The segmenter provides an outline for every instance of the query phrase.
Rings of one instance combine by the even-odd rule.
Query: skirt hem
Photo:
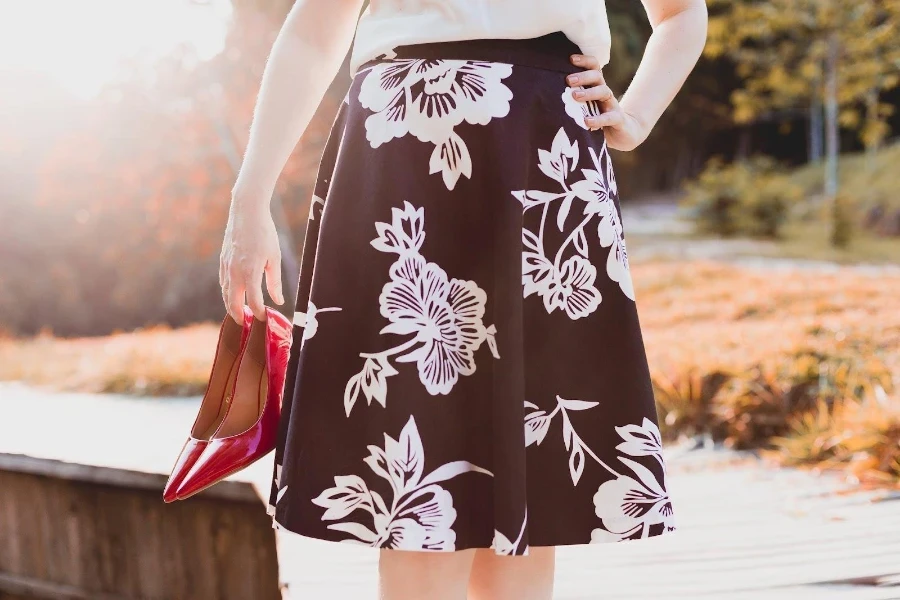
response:
[[[469,544],[447,550],[442,549],[404,548],[386,548],[355,541],[351,539],[338,540],[305,533],[291,528],[279,522],[276,517],[272,514],[272,524],[274,530],[285,532],[293,536],[336,544],[351,544],[355,546],[366,546],[378,550],[394,550],[408,552],[446,553],[475,549],[493,549],[497,555],[510,555],[527,556],[529,548],[584,546],[627,542],[645,540],[662,537],[667,537],[679,532],[679,528],[670,528],[650,533],[643,537],[636,538],[630,537],[621,538],[607,537],[600,541],[560,541],[553,543],[542,542],[529,544],[525,547],[524,552],[506,552],[495,549],[493,545],[477,544]]]

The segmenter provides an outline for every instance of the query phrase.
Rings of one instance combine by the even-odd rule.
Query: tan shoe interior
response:
[[[241,360],[234,386],[234,392],[230,408],[214,437],[221,438],[243,433],[258,421],[265,403],[268,387],[268,380],[265,361],[266,341],[266,323],[258,320],[254,319],[245,351]]]
[[[211,372],[210,381],[191,434],[194,438],[207,440],[211,438],[226,414],[228,401],[226,394],[231,390],[238,371],[238,358],[240,353],[243,328],[234,321],[231,317],[227,317],[222,327],[217,354]]]

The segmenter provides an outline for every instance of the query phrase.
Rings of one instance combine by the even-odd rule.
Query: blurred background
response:
[[[710,0],[710,34],[705,54],[683,90],[647,142],[635,152],[615,155],[631,265],[663,431],[674,454],[673,495],[684,499],[684,523],[707,533],[683,542],[707,549],[726,527],[752,541],[721,555],[746,569],[746,581],[708,591],[697,573],[718,571],[710,557],[680,566],[681,592],[623,585],[621,598],[776,598],[832,598],[900,599],[900,501],[900,452],[900,42],[900,3],[896,0]],[[0,0],[0,452],[161,474],[177,454],[208,376],[223,308],[217,280],[218,255],[230,197],[266,57],[291,0]],[[273,206],[284,258],[285,282],[295,281],[318,160],[336,111],[351,80],[346,61],[280,178]],[[606,79],[619,95],[626,89],[651,30],[639,1],[608,0],[614,44]],[[843,552],[811,560],[760,593],[761,550],[770,538],[757,527],[769,521],[816,546],[842,540]],[[111,459],[101,443],[112,413],[128,425],[137,419],[154,434],[134,457]],[[97,427],[100,442],[92,450],[37,441],[51,414],[63,439],[71,422]],[[0,551],[0,600],[13,572],[25,578],[26,563],[5,564]],[[560,598],[594,598],[591,585],[573,577]],[[818,520],[787,522],[778,510],[787,505]],[[647,560],[639,550],[625,552],[619,572]],[[711,500],[729,496],[743,488],[746,507]],[[563,572],[587,568],[573,553]],[[723,516],[704,531],[710,511]],[[132,430],[121,439],[145,439]],[[785,557],[801,551],[784,545]]]

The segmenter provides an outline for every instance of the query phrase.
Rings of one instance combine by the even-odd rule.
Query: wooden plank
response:
[[[53,583],[30,577],[5,573],[0,572],[0,599],[4,599],[6,595],[17,595],[32,599],[37,598],[44,600],[136,600],[132,597],[85,591],[72,586]]]
[[[40,598],[159,600],[207,599],[212,600],[277,600],[281,599],[275,534],[263,503],[199,495],[186,502],[164,505],[157,490],[125,487],[120,480],[113,485],[33,474],[0,470],[0,539],[0,575],[0,594],[33,595]],[[11,521],[17,528],[5,529]]]
[[[161,494],[167,480],[167,476],[159,474],[107,467],[73,463],[53,459],[41,458],[20,454],[0,453],[0,470],[5,471],[35,474],[60,479],[137,489],[157,491]],[[254,487],[246,482],[225,480],[202,492],[198,496],[259,504],[262,500]]]

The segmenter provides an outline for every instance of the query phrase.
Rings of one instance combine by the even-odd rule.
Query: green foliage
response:
[[[802,197],[802,189],[793,183],[773,160],[763,157],[756,157],[747,161],[725,164],[719,159],[712,159],[697,179],[685,185],[686,195],[681,204],[693,214],[698,232],[711,233],[727,237],[741,234],[759,237],[776,238],[780,236],[780,229],[786,220],[789,206]]]
[[[900,173],[896,166],[900,160],[900,144],[892,144],[875,151],[842,155],[839,177],[842,183],[842,199],[846,207],[844,211],[851,228],[869,231],[879,236],[892,237],[900,236]],[[822,206],[821,201],[822,164],[802,166],[791,174],[791,180],[803,188],[806,199],[793,212],[795,216],[802,220],[826,223],[832,220],[833,205]]]
[[[745,124],[774,112],[808,108],[815,99],[823,100],[829,49],[832,43],[837,50],[836,78],[838,82],[836,103],[841,107],[840,124],[856,131],[867,146],[876,146],[888,133],[885,121],[894,112],[891,106],[879,101],[879,94],[900,84],[900,45],[896,41],[900,18],[900,2],[895,0],[710,0],[711,15],[706,56],[710,58],[728,57],[733,61],[744,83],[743,88],[733,92],[734,120]]]

